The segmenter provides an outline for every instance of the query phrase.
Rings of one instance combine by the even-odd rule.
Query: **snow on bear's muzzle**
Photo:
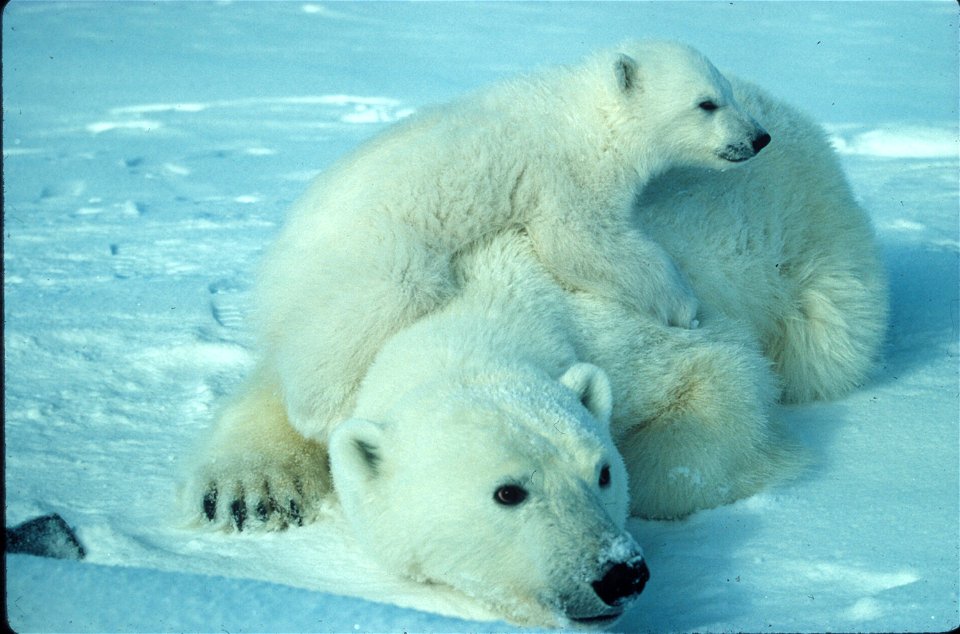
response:
[[[620,606],[637,595],[641,593],[650,576],[649,570],[644,560],[641,556],[629,561],[616,563],[611,566],[600,580],[592,582],[592,586],[600,599],[609,606],[616,607]]]
[[[596,573],[588,582],[560,601],[565,617],[574,623],[587,626],[599,626],[608,625],[621,617],[628,606],[643,590],[650,577],[650,572],[639,546],[629,534],[625,533],[613,540],[609,546],[597,559]]]
[[[722,159],[734,163],[745,161],[755,156],[771,142],[771,136],[764,129],[758,126],[756,131],[752,138],[741,143],[728,145],[721,151],[717,155]]]

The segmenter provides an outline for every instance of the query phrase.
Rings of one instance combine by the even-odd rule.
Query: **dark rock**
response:
[[[85,552],[74,532],[66,522],[57,513],[29,520],[12,528],[6,528],[6,543],[5,552],[10,553],[19,553],[61,559],[72,559],[77,560],[85,558]]]

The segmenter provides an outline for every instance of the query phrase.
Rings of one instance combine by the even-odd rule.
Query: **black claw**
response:
[[[242,532],[244,523],[246,519],[246,507],[243,499],[233,500],[231,507],[231,514],[235,523],[237,530]]]
[[[258,519],[262,522],[266,522],[271,514],[271,510],[272,506],[261,499],[257,504],[256,511]]]
[[[291,520],[298,526],[303,526],[303,521],[299,504],[295,500],[291,500],[289,504],[289,512]]]
[[[209,521],[213,521],[216,516],[217,490],[215,486],[211,486],[204,495],[202,503],[204,514]]]

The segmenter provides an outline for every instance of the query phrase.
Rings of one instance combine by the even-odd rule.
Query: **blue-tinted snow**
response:
[[[786,408],[782,414],[815,461],[798,480],[677,523],[634,522],[631,526],[647,552],[653,577],[638,605],[618,626],[626,631],[942,631],[958,625],[960,483],[958,415],[958,87],[957,6],[948,2],[402,4],[398,3],[55,3],[13,1],[3,15],[4,297],[6,524],[57,511],[76,529],[89,555],[84,564],[8,556],[7,609],[13,626],[22,631],[391,631],[503,629],[349,597],[362,597],[481,619],[490,616],[455,594],[429,591],[380,572],[333,521],[279,535],[224,535],[199,532],[177,522],[173,485],[180,458],[252,362],[245,326],[251,270],[288,206],[312,175],[393,120],[517,72],[575,59],[628,37],[676,37],[702,48],[720,67],[755,81],[809,112],[830,130],[858,196],[874,218],[891,281],[894,312],[885,362],[868,385],[841,401]]]

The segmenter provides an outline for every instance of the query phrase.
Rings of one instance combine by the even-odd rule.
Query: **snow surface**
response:
[[[462,596],[391,578],[360,554],[333,514],[314,526],[269,535],[208,533],[183,525],[174,511],[178,462],[252,362],[246,326],[251,271],[290,203],[310,178],[358,143],[404,115],[519,71],[574,59],[628,37],[671,37],[697,45],[721,67],[757,82],[808,111],[830,129],[856,192],[875,221],[891,281],[893,314],[885,361],[869,384],[843,400],[784,408],[782,415],[813,457],[812,467],[796,480],[681,522],[632,522],[654,575],[639,603],[616,627],[626,631],[943,631],[960,624],[960,447],[958,357],[958,10],[954,2],[397,4],[353,3],[64,3],[13,1],[3,15],[4,300],[6,524],[56,511],[75,527],[89,555],[83,563],[7,555],[7,616],[17,631],[476,631],[509,629],[504,623],[460,621],[434,612],[482,620],[492,617]]]

